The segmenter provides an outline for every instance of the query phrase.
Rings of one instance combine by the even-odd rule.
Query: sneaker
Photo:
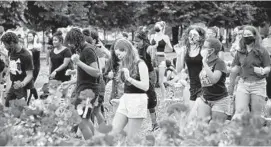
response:
[[[152,124],[152,130],[151,131],[153,132],[159,129],[159,125],[156,123],[157,124]]]

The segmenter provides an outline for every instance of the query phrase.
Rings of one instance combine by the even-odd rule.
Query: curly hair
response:
[[[91,36],[90,30],[86,28],[87,29],[83,29],[82,33],[84,34],[86,42],[90,43],[91,45],[93,41],[93,40]]]
[[[95,44],[97,44],[99,41],[99,36],[98,31],[94,30],[93,29],[90,33],[91,38],[96,40]]]
[[[181,42],[182,46],[185,46],[187,48],[187,52],[188,54],[190,50],[189,35],[190,31],[192,30],[196,30],[199,34],[200,38],[199,42],[199,46],[201,49],[203,45],[205,40],[205,36],[206,32],[205,31],[202,27],[197,26],[193,26],[193,25],[189,27],[184,31],[183,37],[182,35]]]
[[[76,28],[72,28],[66,35],[65,39],[65,43],[66,45],[69,44],[73,44],[77,47],[78,47],[85,42],[85,39],[84,34],[79,30],[81,29]]]
[[[8,32],[6,33],[2,36],[1,41],[4,43],[10,44],[12,42],[17,43],[15,44],[19,43],[19,38],[15,33],[11,32]]]

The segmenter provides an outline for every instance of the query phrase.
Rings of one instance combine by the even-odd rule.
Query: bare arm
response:
[[[147,91],[149,88],[149,76],[148,69],[145,63],[144,62],[140,62],[138,65],[140,78],[141,80],[139,81],[132,78],[129,78],[128,81],[136,87],[141,89],[145,91]]]
[[[177,54],[176,69],[177,73],[180,73],[182,70],[184,66],[185,61],[184,56],[185,58],[186,49],[183,47],[180,52],[180,53]]]
[[[235,66],[231,69],[231,73],[229,79],[230,77],[230,81],[228,89],[229,95],[233,95],[233,93],[235,85],[235,81],[237,76],[241,69],[240,66]]]
[[[69,64],[71,59],[69,58],[64,58],[63,64],[59,66],[59,67],[54,70],[54,71],[58,72],[66,68]]]
[[[33,70],[28,70],[30,71],[26,71],[26,76],[22,82],[25,86],[27,84],[32,80],[33,76]]]

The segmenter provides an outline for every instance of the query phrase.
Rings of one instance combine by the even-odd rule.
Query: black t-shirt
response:
[[[78,66],[77,69],[77,92],[81,92],[83,90],[88,89],[92,89],[95,94],[98,95],[100,86],[99,81],[100,83],[100,77],[94,77],[85,72],[85,71]],[[87,65],[91,65],[92,63],[97,62],[98,65],[98,58],[95,52],[95,46],[91,45],[86,43],[82,48],[79,55],[80,57],[79,56],[80,61],[81,61]]]
[[[65,49],[60,52],[61,53],[55,54],[54,51],[52,51],[50,52],[51,68],[51,72],[52,72],[56,69],[63,64],[65,58],[71,58],[72,53],[71,53],[70,49],[66,48]],[[71,76],[66,76],[65,74],[67,70],[69,67],[69,65],[64,69],[62,70],[57,72],[55,76],[55,79],[64,82],[62,81],[66,81],[70,80]],[[70,64],[72,63],[68,63]]]
[[[19,81],[23,81],[25,79],[26,75],[26,71],[29,71],[34,69],[33,62],[31,54],[27,50],[23,48],[20,52],[11,54],[9,55],[10,57],[10,61],[9,65],[10,71],[10,79],[12,82]],[[29,82],[25,87],[25,88],[29,89],[33,87],[33,82]]]
[[[200,72],[200,79],[203,92],[203,96],[206,100],[213,101],[219,100],[227,96],[228,96],[227,90],[225,85],[226,77],[226,66],[225,62],[220,59],[217,59],[214,64],[212,68],[212,71],[218,70],[222,72],[222,75],[217,83],[213,84],[211,82],[204,69]]]

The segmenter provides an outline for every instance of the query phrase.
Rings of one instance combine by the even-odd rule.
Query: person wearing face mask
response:
[[[60,30],[53,35],[53,45],[54,49],[50,52],[50,78],[53,79],[63,82],[68,81],[72,78],[71,77],[70,75],[65,75],[66,71],[71,68],[71,58],[72,54],[70,49],[64,46],[63,45],[63,40],[62,33]]]
[[[226,85],[225,87],[226,75],[227,70],[225,62],[221,59],[220,59],[218,54],[222,47],[222,45],[218,39],[214,38],[209,38],[205,40],[204,44],[200,53],[202,57],[203,68],[199,75],[203,94],[200,98],[198,102],[198,110],[197,114],[199,119],[203,120],[208,123],[210,120],[209,118],[214,121],[218,121],[223,122],[226,120],[227,116],[229,100]]]
[[[232,119],[240,119],[244,113],[250,113],[257,116],[261,116],[264,108],[266,95],[266,77],[270,71],[270,57],[267,50],[261,45],[261,37],[258,31],[255,27],[251,26],[245,26],[244,29],[243,36],[240,41],[240,50],[237,52],[233,61],[233,68],[231,74],[233,74],[233,77],[236,77],[237,73],[240,73],[240,78],[239,82],[237,86],[235,102],[235,113]],[[232,93],[230,90],[229,92],[231,95]],[[231,91],[234,88],[230,88]],[[250,109],[248,108],[250,104]]]
[[[1,41],[3,42],[5,47],[8,51],[10,62],[9,61],[10,82],[7,83],[11,83],[11,86],[8,86],[6,97],[5,106],[9,108],[9,101],[16,99],[24,98],[27,99],[29,94],[28,93],[33,86],[32,77],[33,79],[33,69],[34,69],[32,57],[30,53],[19,44],[19,39],[17,35],[15,33],[11,32],[7,32],[1,37]]]
[[[157,57],[156,61],[153,62],[155,68],[158,68],[158,82],[161,90],[162,98],[164,101],[165,99],[165,91],[164,80],[164,75],[166,67],[165,64],[166,54],[164,53],[172,52],[173,50],[170,40],[170,38],[166,35],[165,34],[165,29],[166,25],[164,21],[159,21],[161,22],[157,22],[154,27],[155,33],[156,34],[152,35],[150,41],[151,39],[152,50],[155,50],[156,54],[154,55]]]
[[[205,40],[205,31],[203,28],[196,26],[191,26],[187,28],[187,29],[184,33],[181,42],[174,47],[176,51],[177,55],[177,61],[176,66],[177,74],[180,74],[185,64],[188,70],[188,74],[190,82],[190,90],[189,88],[190,94],[190,112],[191,110],[188,120],[195,118],[197,106],[196,100],[201,96],[202,92],[201,85],[199,77],[199,73],[201,72],[203,66],[202,63],[202,57],[200,53],[202,47]]]
[[[218,38],[218,30],[217,29],[219,28],[215,27],[212,27],[208,28],[206,34],[208,39],[209,38]],[[223,44],[221,50],[219,53],[220,54],[218,54],[220,59],[224,60],[224,54],[225,50]]]

